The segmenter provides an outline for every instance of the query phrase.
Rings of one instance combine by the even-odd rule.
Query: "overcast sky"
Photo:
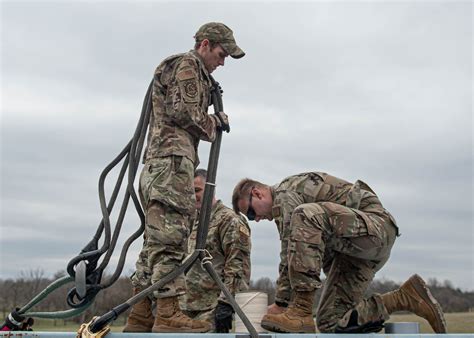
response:
[[[441,281],[448,280],[464,290],[473,290],[474,276],[472,101],[472,2],[439,1],[371,2],[173,2],[1,2],[1,211],[0,278],[16,277],[23,271],[41,268],[48,276],[62,269],[92,237],[101,217],[97,194],[98,175],[132,137],[147,87],[156,66],[167,56],[192,49],[194,32],[206,21],[220,21],[229,25],[247,55],[241,60],[228,59],[213,75],[223,86],[225,111],[230,117],[232,132],[224,135],[217,177],[217,195],[229,206],[234,185],[242,177],[252,177],[272,185],[293,174],[308,171],[323,171],[350,181],[365,180],[397,219],[402,235],[394,246],[391,258],[376,277],[402,281],[414,273]],[[252,223],[252,279],[277,276],[279,242],[275,224],[268,222]],[[131,274],[141,244],[139,239],[129,252],[124,273]],[[122,238],[134,232],[139,222],[132,209],[125,221]],[[202,142],[200,150],[201,166],[206,167],[210,147]]]

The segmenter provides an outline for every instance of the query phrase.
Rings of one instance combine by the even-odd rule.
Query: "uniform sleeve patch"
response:
[[[192,79],[196,78],[196,76],[195,72],[191,69],[184,69],[186,70],[179,71],[176,76],[179,81],[183,81]]]
[[[250,236],[250,232],[248,228],[244,225],[240,225],[240,227],[239,231],[246,236]]]
[[[184,82],[184,86],[185,94],[190,97],[191,97],[195,98],[198,93],[197,85],[195,80],[189,80]]]

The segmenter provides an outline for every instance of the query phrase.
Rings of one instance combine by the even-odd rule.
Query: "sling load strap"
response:
[[[242,321],[245,326],[249,332],[252,338],[258,337],[258,333],[250,321],[246,316],[230,292],[222,281],[217,273],[214,268],[211,261],[202,259],[201,263],[204,267],[208,273],[219,286],[225,295],[227,300]]]
[[[100,338],[105,337],[110,330],[110,329],[109,325],[103,328],[99,331],[93,334],[90,330],[90,325],[97,317],[96,315],[89,323],[83,324],[82,324],[77,332],[76,338]]]

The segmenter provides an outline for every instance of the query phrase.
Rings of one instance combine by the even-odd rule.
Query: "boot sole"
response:
[[[202,329],[186,329],[178,327],[172,327],[160,325],[161,326],[154,326],[151,331],[151,332],[156,333],[205,333],[209,331],[209,329],[206,330]]]
[[[270,321],[262,320],[261,325],[261,327],[269,331],[283,333],[315,333],[315,327],[305,326],[298,330],[295,330],[290,328],[275,324],[275,323]]]
[[[431,293],[428,287],[424,281],[419,275],[416,274],[411,277],[412,283],[411,283],[413,287],[421,298],[427,303],[435,315],[436,319],[441,323],[441,327],[434,328],[435,333],[447,333],[447,328],[446,323],[442,309],[440,305]]]

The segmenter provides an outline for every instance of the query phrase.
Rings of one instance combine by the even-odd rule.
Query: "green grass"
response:
[[[445,313],[445,318],[447,323],[448,333],[474,333],[474,312],[464,312],[462,313]],[[393,314],[388,322],[418,322],[420,325],[420,333],[434,333],[427,321],[415,315],[411,314]]]

